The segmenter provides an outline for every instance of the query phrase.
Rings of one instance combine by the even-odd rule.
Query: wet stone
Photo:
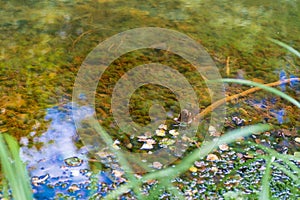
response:
[[[69,158],[68,158],[64,160],[65,164],[71,167],[75,167],[80,166],[83,162],[84,161],[77,157],[71,157]]]

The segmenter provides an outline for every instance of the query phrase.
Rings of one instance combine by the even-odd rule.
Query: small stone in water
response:
[[[169,133],[170,134],[174,136],[178,136],[179,134],[180,133],[175,130],[170,130]]]
[[[165,134],[165,130],[156,130],[156,135],[162,137],[163,137],[167,134]]]
[[[129,143],[125,146],[129,149],[130,149],[134,146],[130,143]]]
[[[140,142],[144,142],[149,138],[147,136],[136,136],[138,137],[138,141]]]
[[[46,175],[38,177],[35,176],[31,178],[33,179],[31,180],[33,185],[36,186],[38,186],[40,184],[44,184],[46,180],[50,177],[49,174],[46,174]]]
[[[208,131],[210,134],[210,136],[219,137],[221,135],[220,132],[217,131],[215,127],[211,126],[210,125]]]
[[[153,149],[153,145],[148,143],[144,143],[140,149],[145,149],[145,150],[149,149]]]
[[[200,168],[201,167],[205,166],[205,163],[201,161],[202,162],[198,161],[195,161],[194,164],[195,166]]]
[[[215,133],[216,132],[217,132],[216,128],[212,126],[211,127],[210,125],[208,130],[211,135]]]
[[[218,156],[217,156],[214,154],[209,154],[206,159],[208,161],[212,161],[219,160]]]
[[[194,173],[197,172],[197,168],[193,166],[189,168],[189,172],[190,171]]]
[[[241,153],[237,153],[237,157],[242,158],[243,158],[243,154]]]
[[[156,144],[155,140],[151,139],[147,139],[146,142],[148,144]]]
[[[117,145],[120,144],[120,141],[116,140],[115,140],[112,146],[114,147],[112,148],[119,150],[121,148]]]
[[[147,139],[146,142],[146,144],[145,142],[141,148],[142,149],[153,149],[153,144],[157,143],[154,141],[156,140],[151,139]]]
[[[225,151],[229,150],[229,146],[226,144],[221,144],[223,145],[219,145],[220,150]]]
[[[167,125],[161,124],[161,126],[160,124],[158,128],[161,129],[167,130]]]
[[[153,162],[152,166],[154,166],[152,167],[156,169],[160,169],[164,166],[159,162]]]
[[[113,173],[115,177],[120,177],[125,173],[122,171],[116,170],[113,170],[112,174]]]
[[[175,140],[173,140],[168,138],[164,138],[158,143],[162,146],[160,147],[167,148],[167,146],[171,145],[175,143]]]
[[[78,186],[74,184],[72,185],[68,188],[69,191],[74,192],[79,190],[80,189],[79,186]]]
[[[218,170],[218,168],[216,167],[212,167],[211,170],[213,172],[217,172]]]
[[[75,157],[71,157],[66,159],[63,161],[67,164],[66,165],[73,167],[76,167],[81,165],[83,161],[84,160],[79,159],[81,158]]]
[[[251,159],[255,157],[251,154],[247,154],[243,156],[246,157],[244,158]]]

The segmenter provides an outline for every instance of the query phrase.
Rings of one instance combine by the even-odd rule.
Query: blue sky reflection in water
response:
[[[292,0],[234,1],[225,0],[219,1],[212,0],[192,1],[183,0],[167,1],[142,1],[134,0],[130,1],[92,0],[83,1],[59,0],[42,1],[31,0],[29,1],[1,1],[0,22],[0,61],[0,132],[9,132],[18,139],[23,136],[21,140],[23,161],[26,161],[32,180],[36,199],[48,199],[61,198],[56,194],[63,193],[78,199],[85,199],[90,191],[84,189],[91,181],[87,152],[84,148],[80,149],[76,148],[76,132],[71,117],[71,104],[55,107],[51,106],[62,103],[61,98],[70,96],[77,71],[83,60],[98,43],[117,33],[139,27],[154,27],[169,28],[186,34],[201,43],[213,58],[223,78],[242,78],[246,80],[260,81],[266,84],[299,76],[299,59],[285,49],[266,39],[270,37],[283,42],[300,51],[299,35],[300,31],[300,3]],[[263,121],[284,127],[286,132],[299,133],[299,111],[280,99],[261,92],[248,97],[245,105],[243,99],[230,105],[228,118],[235,119],[233,127],[240,126],[239,122],[245,120],[245,125]],[[126,71],[124,66],[136,66],[145,62],[167,60],[170,55],[152,51],[148,59],[137,59],[141,52],[136,52],[117,61],[108,75],[113,75],[116,69],[122,69],[117,73]],[[109,91],[113,85],[110,79],[104,80],[105,85],[99,87],[97,99],[99,103],[97,113],[104,124],[112,124],[106,102],[110,102]],[[276,87],[299,101],[300,83],[295,80]],[[278,137],[275,133],[259,139],[277,139],[284,143],[288,140],[294,141],[294,135],[290,137]],[[48,109],[46,119],[50,120],[50,127],[45,130],[43,122],[45,107],[53,107]],[[243,88],[233,85],[226,91],[231,95],[241,92]],[[99,172],[100,183],[107,182],[109,187],[111,182],[103,172]],[[192,71],[187,71],[182,73],[193,80],[197,80]],[[41,122],[41,128],[31,132],[35,122]],[[299,143],[295,149],[292,145],[287,153],[299,152]],[[203,186],[198,192],[203,191],[211,195],[213,191]],[[284,193],[288,193],[287,184],[278,188]],[[144,116],[137,112],[137,120],[144,122]],[[167,104],[173,106],[173,98],[167,98]],[[202,98],[202,107],[208,106],[208,102]],[[277,183],[282,184],[282,174],[279,174]],[[248,185],[237,190],[252,190]],[[160,56],[154,60],[149,59],[152,54]],[[171,57],[170,64],[177,63],[177,59]],[[279,198],[290,198],[282,194],[278,193]],[[251,179],[247,184],[256,185]],[[220,170],[214,173],[226,174]],[[100,196],[103,190],[98,186]],[[68,192],[71,187],[76,192]],[[187,182],[193,184],[192,178]]]
[[[70,103],[63,106],[57,106],[47,109],[46,120],[51,120],[51,123],[47,131],[40,136],[35,136],[35,132],[31,133],[34,143],[43,143],[42,147],[38,150],[35,146],[31,147],[28,147],[28,139],[25,137],[20,139],[23,146],[21,149],[21,154],[22,158],[26,163],[29,170],[32,181],[32,185],[35,193],[35,198],[40,199],[46,199],[53,198],[60,193],[70,196],[74,196],[78,199],[85,199],[90,195],[90,191],[86,189],[89,185],[91,181],[90,179],[91,173],[89,167],[86,148],[84,147],[78,149],[75,145],[76,137],[76,129],[72,117],[72,104]],[[103,171],[98,174],[99,184],[105,183],[110,185],[112,182]],[[73,107],[84,116],[87,114],[93,114],[93,109]],[[105,195],[98,185],[99,193]]]

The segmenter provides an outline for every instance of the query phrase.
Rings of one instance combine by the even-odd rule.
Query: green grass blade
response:
[[[19,185],[20,193],[22,193],[25,199],[26,196],[26,199],[30,199],[32,198],[31,187],[29,181],[29,177],[27,173],[26,168],[21,159],[19,155],[19,146],[17,142],[14,138],[9,135],[5,134],[4,137],[7,144],[9,148],[9,150],[11,153],[13,161],[14,159],[15,171],[16,169],[15,174],[16,174]]]
[[[192,152],[192,154],[184,159],[183,159],[181,163],[183,163],[180,169],[180,173],[181,172],[188,170],[191,165],[192,165],[194,161],[204,157],[209,154],[209,153],[220,145],[222,144],[234,142],[239,137],[245,137],[250,135],[254,133],[263,132],[271,129],[272,126],[271,126],[267,124],[256,124],[258,125],[254,125],[243,127],[244,128],[234,130],[227,133],[218,139],[219,140],[207,142],[206,144],[203,144],[201,148],[196,150]]]
[[[153,186],[149,192],[149,195],[148,195],[143,199],[148,200],[159,199],[159,198],[163,192],[164,191],[166,190],[166,186],[165,185],[161,183],[157,183],[157,184]]]
[[[19,148],[17,143],[14,138],[6,134],[0,134],[0,152],[1,160],[0,158],[1,163],[2,171],[9,186],[12,192],[12,195],[15,200],[29,200],[33,197],[28,175],[25,166],[22,162],[19,156]]]
[[[263,176],[262,181],[262,190],[261,190],[259,199],[262,200],[269,200],[270,198],[270,187],[269,183],[271,176],[271,168],[273,157],[266,160],[266,169]]]
[[[180,190],[176,188],[170,181],[171,180],[166,180],[164,181],[169,181],[164,183],[167,187],[167,190],[175,197],[177,198],[175,199],[183,200],[185,199],[184,195],[179,191]]]
[[[272,156],[278,159],[279,159],[283,160],[286,165],[289,166],[292,171],[296,173],[300,174],[300,169],[294,163],[290,161],[290,159],[295,160],[297,160],[297,158],[291,155],[278,153],[278,152],[272,149],[267,147],[260,144],[257,144],[253,142],[248,141],[249,145],[251,145],[256,146],[256,147],[261,149],[268,153]]]
[[[264,132],[270,130],[272,126],[265,124],[257,124],[259,125],[254,125],[243,127],[243,128],[231,131],[222,136],[216,141],[212,141],[208,142],[200,148],[193,151],[186,157],[177,165],[175,167],[171,167],[147,174],[140,179],[134,182],[129,182],[125,184],[108,194],[104,199],[116,199],[124,193],[128,192],[128,190],[133,188],[138,187],[144,182],[148,180],[159,179],[164,179],[167,177],[171,179],[188,170],[193,163],[197,160],[204,157],[219,146],[221,144],[234,142],[238,137],[245,137],[258,132]]]
[[[300,104],[299,102],[288,95],[274,88],[267,86],[263,84],[258,83],[246,80],[238,79],[220,79],[218,80],[211,80],[212,82],[216,81],[219,82],[234,83],[243,84],[245,85],[258,87],[267,91],[273,93],[278,96],[283,97],[281,98],[285,99],[295,105],[299,108],[300,108]]]
[[[282,166],[282,165],[275,162],[273,162],[272,165],[277,168],[283,172],[292,179],[293,179],[293,181],[297,183],[298,185],[299,183],[299,177],[293,174],[293,172],[288,169],[286,168],[288,167]]]
[[[14,172],[15,172],[12,159],[9,151],[5,142],[4,138],[2,134],[0,134],[0,147],[1,165],[2,171],[4,175],[6,180],[9,184],[9,186],[12,190],[13,191],[12,194],[14,199],[18,199],[19,198],[18,193],[19,188],[17,179],[16,178]]]
[[[288,45],[282,42],[275,39],[270,38],[266,38],[269,40],[275,43],[280,46],[285,48],[292,53],[293,53],[298,57],[300,58],[300,52]]]
[[[126,156],[121,152],[123,151],[119,150],[113,149],[113,141],[111,137],[109,135],[101,126],[97,125],[98,123],[93,121],[93,119],[92,118],[89,122],[94,125],[95,128],[98,134],[102,137],[104,141],[110,149],[116,156],[118,161],[125,172],[125,174],[130,182],[136,182],[137,180],[138,179],[134,176],[134,172],[132,169],[130,165],[126,159]],[[137,199],[143,199],[143,196],[139,188],[133,188],[133,190],[135,193],[137,197]]]
[[[9,199],[9,193],[8,189],[9,190],[7,181],[4,176],[2,180],[3,185],[2,189],[3,187],[2,192],[4,200],[5,199]]]

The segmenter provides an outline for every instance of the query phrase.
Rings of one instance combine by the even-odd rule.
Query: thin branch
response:
[[[196,119],[200,119],[207,115],[220,106],[225,103],[241,97],[243,97],[260,90],[262,90],[262,88],[258,87],[254,87],[252,88],[242,92],[219,100],[207,107],[200,113],[194,118]],[[276,82],[265,84],[263,85],[267,86],[272,87],[287,83],[289,83],[292,81],[300,81],[300,78],[290,78],[292,79],[287,79],[278,81]]]

